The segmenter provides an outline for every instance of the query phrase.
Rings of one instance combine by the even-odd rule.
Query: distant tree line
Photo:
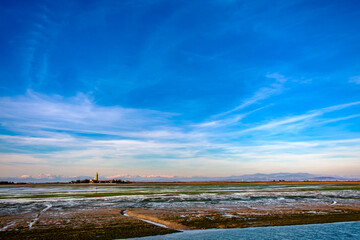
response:
[[[90,180],[88,179],[84,179],[82,180],[74,180],[69,183],[90,183]]]
[[[14,184],[14,182],[4,181],[0,181],[0,184]]]
[[[85,179],[81,180],[74,180],[69,183],[73,183],[75,184],[80,183],[114,183],[121,184],[132,183],[128,180],[117,179],[107,180],[99,180],[95,181],[97,180],[88,179]]]
[[[0,185],[4,185],[15,184],[27,184],[24,182],[20,182],[6,181],[0,181]]]

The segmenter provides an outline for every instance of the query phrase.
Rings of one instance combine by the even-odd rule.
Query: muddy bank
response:
[[[269,226],[294,225],[350,221],[360,220],[360,206],[335,205],[316,205],[278,206],[268,206],[264,208],[233,207],[215,208],[210,206],[205,208],[133,208],[126,211],[128,216],[121,214],[121,208],[96,209],[61,210],[50,208],[43,212],[40,216],[33,213],[29,213],[12,216],[0,216],[0,222],[4,229],[0,233],[0,239],[57,239],[61,240],[80,239],[109,239],[137,237],[172,233],[188,229],[229,228],[239,228]],[[143,219],[167,226],[163,227],[143,221]],[[38,219],[34,223],[34,217]]]
[[[0,232],[0,239],[56,239],[62,240],[83,239],[108,239],[123,238],[138,237],[171,233],[176,232],[175,230],[163,228],[150,224],[141,221],[136,219],[120,215],[120,209],[92,209],[90,210],[79,210],[75,211],[65,210],[59,211],[53,210],[49,210],[43,213],[35,223],[30,228],[29,225],[32,221],[33,214],[24,214],[16,216],[4,216],[0,217],[1,225],[5,226],[10,225],[8,228]]]
[[[271,226],[294,225],[309,224],[354,221],[360,220],[360,206],[349,206],[303,206],[299,205],[294,207],[289,208],[285,206],[275,206],[262,209],[238,208],[231,207],[219,209],[210,208],[174,209],[132,209],[131,212],[134,216],[140,216],[151,220],[157,222],[165,223],[179,230],[188,229],[228,228],[239,228],[254,227]]]

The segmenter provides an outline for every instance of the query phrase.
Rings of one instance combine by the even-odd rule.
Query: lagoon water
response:
[[[130,238],[133,240],[139,239],[140,240],[204,240],[231,240],[235,239],[258,240],[258,239],[265,240],[279,239],[282,240],[304,239],[313,240],[327,240],[331,239],[342,240],[353,239],[360,240],[360,221],[356,221],[354,222],[349,222],[331,223],[321,224],[299,225],[287,226],[265,227],[242,228],[228,229],[219,229],[197,230],[190,230],[178,233],[138,238]]]

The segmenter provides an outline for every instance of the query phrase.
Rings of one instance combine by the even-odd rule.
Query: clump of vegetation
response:
[[[4,181],[0,181],[0,184],[4,184],[5,185],[10,184],[14,184],[14,182]]]
[[[90,183],[90,180],[88,179],[84,179],[82,180],[76,180],[69,182],[72,183]]]

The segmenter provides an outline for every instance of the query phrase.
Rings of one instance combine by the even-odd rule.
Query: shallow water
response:
[[[354,222],[330,223],[322,224],[300,225],[287,226],[265,227],[248,228],[224,229],[193,230],[173,234],[136,238],[130,238],[133,240],[137,239],[146,240],[189,240],[200,240],[204,239],[209,240],[216,240],[221,239],[228,240],[237,239],[256,240],[260,239],[264,240],[277,239],[285,240],[301,239],[301,240],[308,239],[326,240],[333,239],[335,240],[360,239],[360,221]]]

